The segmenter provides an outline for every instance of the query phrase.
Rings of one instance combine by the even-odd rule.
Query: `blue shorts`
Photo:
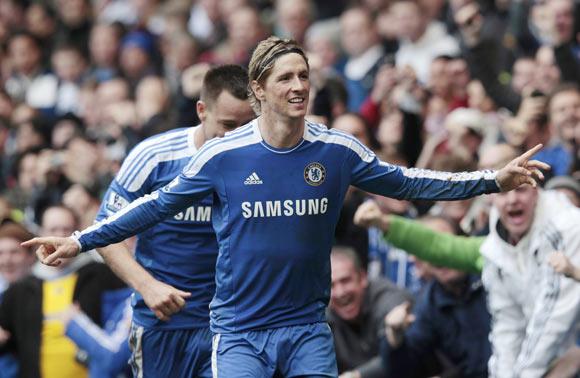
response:
[[[129,342],[132,353],[130,364],[135,378],[176,377],[174,378],[197,377],[208,378],[212,377],[211,364],[211,346],[212,334],[209,328],[166,330],[146,329],[132,323]]]
[[[237,333],[216,334],[213,339],[212,354],[212,364],[213,378],[271,378],[277,369],[285,378],[304,376],[338,377],[332,333],[327,323],[316,323],[305,325],[293,326],[262,330]]]

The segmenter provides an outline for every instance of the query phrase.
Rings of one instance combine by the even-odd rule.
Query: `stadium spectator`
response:
[[[383,62],[384,52],[383,48],[379,41],[378,35],[370,13],[366,8],[356,7],[346,11],[341,15],[340,22],[340,31],[342,47],[348,57],[341,73],[344,78],[348,94],[348,107],[349,111],[358,112],[361,106],[371,91],[374,76]]]
[[[12,351],[19,361],[20,377],[77,377],[86,375],[87,370],[77,359],[78,349],[65,337],[63,323],[56,316],[74,302],[78,302],[81,308],[95,323],[100,324],[103,319],[102,309],[107,305],[107,298],[117,298],[105,295],[108,291],[120,289],[123,285],[104,264],[96,263],[89,254],[62,262],[58,267],[49,267],[42,265],[35,265],[32,274],[10,286],[4,295],[0,310],[0,326],[11,335],[4,345],[3,352]],[[61,206],[49,207],[42,215],[41,235],[68,235],[79,226],[72,210]]]
[[[303,45],[305,41],[305,36],[308,28],[313,20],[314,14],[314,5],[312,0],[277,0],[275,4],[276,20],[274,30],[275,34],[282,38],[288,38],[296,40],[299,44]]]
[[[119,73],[118,59],[121,42],[121,33],[118,27],[111,24],[99,23],[92,27],[89,41],[90,59],[91,64],[90,77],[95,79],[97,82],[101,82],[112,79]]]
[[[396,53],[396,63],[397,67],[403,68],[408,65],[414,70],[418,79],[421,83],[425,83],[429,82],[431,76],[428,70],[433,59],[438,56],[456,56],[459,52],[459,45],[456,40],[449,35],[442,24],[429,18],[422,8],[423,6],[421,2],[406,0],[398,0],[393,3],[389,9],[393,16],[393,20],[397,31],[400,46]]]
[[[236,9],[235,12],[226,16],[225,20],[227,31],[227,38],[222,42],[201,56],[199,60],[215,64],[240,64],[245,66],[248,64],[252,50],[265,35],[265,28],[256,9],[249,6],[244,6]]]
[[[10,60],[10,69],[9,76],[4,83],[4,88],[13,100],[17,101],[21,101],[25,99],[31,84],[36,78],[45,73],[42,64],[42,53],[38,41],[30,33],[20,32],[11,36],[7,43],[8,57]]]
[[[68,113],[78,114],[79,110],[77,101],[81,85],[86,78],[88,67],[88,63],[80,49],[72,45],[61,45],[54,50],[51,56],[51,63],[53,72],[39,77],[30,87],[26,97],[27,104],[44,113],[49,117],[62,115]]]
[[[575,207],[580,207],[580,183],[575,179],[569,176],[559,176],[551,179],[545,184],[544,188],[547,190],[553,190],[558,191],[564,194],[570,201]]]
[[[385,377],[408,377],[415,376],[425,368],[422,362],[429,359],[435,351],[441,353],[453,365],[450,369],[456,376],[467,377],[488,377],[487,363],[491,353],[491,347],[488,337],[490,329],[490,315],[486,307],[486,294],[479,276],[439,266],[431,266],[430,272],[434,278],[419,295],[416,304],[411,314],[409,303],[402,304],[393,310],[384,318],[386,334],[382,347],[382,353],[386,371]],[[429,217],[420,220],[426,227],[444,233],[455,234],[457,227],[445,218]],[[450,371],[432,371],[431,374],[449,375]]]
[[[127,34],[122,40],[120,49],[119,62],[120,70],[124,77],[129,83],[131,88],[135,88],[141,79],[149,75],[155,75],[157,71],[154,60],[157,53],[155,41],[154,37],[150,34],[144,31],[135,31]]]
[[[4,222],[0,227],[0,298],[2,297],[7,287],[28,275],[36,259],[34,253],[29,249],[20,246],[20,243],[24,241],[32,235],[27,229],[16,223],[8,222]],[[12,353],[8,353],[0,356],[0,367],[3,377],[10,378],[16,378],[18,375],[18,362]],[[0,328],[0,339],[10,337],[9,333]]]
[[[382,278],[374,280],[367,279],[366,271],[360,263],[356,253],[352,248],[343,246],[333,246],[331,253],[331,297],[327,316],[327,320],[332,330],[337,358],[338,371],[341,378],[352,376],[361,378],[384,377],[385,373],[379,355],[380,336],[383,332],[383,323],[385,315],[398,305],[411,298],[409,294],[398,288],[391,282]]]

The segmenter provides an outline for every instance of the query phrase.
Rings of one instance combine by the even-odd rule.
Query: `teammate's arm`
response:
[[[160,281],[157,280],[135,260],[125,243],[119,243],[96,249],[101,256],[102,256],[108,266],[112,269],[115,274],[131,287],[141,294],[145,303],[154,313],[157,318],[163,321],[167,321],[171,315],[181,310],[185,304],[185,299],[191,296],[191,294],[177,289]]]

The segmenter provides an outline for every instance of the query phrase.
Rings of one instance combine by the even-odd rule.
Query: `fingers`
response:
[[[157,318],[162,321],[169,321],[170,319],[169,317],[164,314],[161,310],[154,310],[154,313]]]
[[[532,173],[527,169],[525,167],[517,166],[508,167],[511,174],[515,174],[521,176],[527,177],[531,176]]]
[[[519,159],[524,160],[528,160],[540,150],[543,146],[542,144],[539,144],[522,154]]]
[[[152,306],[152,310],[157,318],[163,321],[168,321],[170,318],[170,316],[180,311],[184,307],[186,303],[185,299],[191,296],[191,293],[186,292],[179,290],[175,289],[170,293],[162,300],[157,304]]]
[[[533,179],[537,181],[543,181],[545,177],[544,176],[542,172],[538,169],[532,169],[531,171]]]
[[[527,177],[523,179],[523,184],[528,184],[532,186],[534,188],[536,188],[538,184],[537,183],[535,179],[531,177]]]
[[[187,298],[191,297],[192,294],[188,292],[185,292],[180,290],[176,290],[177,294],[181,297],[183,298]]]
[[[26,247],[32,247],[39,246],[45,244],[50,244],[50,239],[52,238],[46,237],[36,237],[34,238],[21,243],[21,246]]]
[[[57,250],[50,254],[45,257],[44,260],[40,261],[46,265],[52,266],[56,266],[60,265],[61,261],[60,260],[62,253],[61,249],[57,249]]]
[[[526,163],[526,167],[531,168],[533,168],[545,170],[551,170],[551,166],[543,162],[535,160],[531,160]]]
[[[176,293],[173,293],[171,296],[171,307],[174,312],[181,310],[185,304],[185,300],[180,296]]]

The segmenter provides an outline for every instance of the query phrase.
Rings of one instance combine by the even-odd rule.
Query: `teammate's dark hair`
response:
[[[204,77],[201,92],[200,99],[210,106],[216,101],[218,97],[223,91],[227,91],[231,95],[240,100],[247,100],[248,96],[247,87],[248,89],[248,73],[243,67],[236,65],[223,65],[212,68],[208,71]]]

